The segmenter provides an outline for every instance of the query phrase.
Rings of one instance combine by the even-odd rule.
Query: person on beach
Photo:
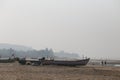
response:
[[[103,65],[103,61],[101,61],[102,67]]]
[[[107,63],[105,60],[104,64],[106,65]]]

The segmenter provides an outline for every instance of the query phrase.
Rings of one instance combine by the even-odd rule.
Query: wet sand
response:
[[[0,80],[120,80],[120,67],[116,67],[100,66],[92,66],[94,65],[90,66],[91,65],[87,66],[80,66],[74,67],[58,66],[35,66],[25,65],[21,65],[17,63],[0,63]]]

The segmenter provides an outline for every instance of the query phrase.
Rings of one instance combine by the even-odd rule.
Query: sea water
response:
[[[115,64],[114,66],[116,67],[120,67],[120,64]]]

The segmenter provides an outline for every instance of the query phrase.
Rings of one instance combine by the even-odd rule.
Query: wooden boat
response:
[[[70,66],[80,66],[85,65],[89,62],[90,58],[86,58],[88,59],[75,60],[68,61],[64,60],[45,60],[41,61],[41,64],[46,65],[57,65]]]
[[[10,63],[15,62],[15,59],[7,58],[0,58],[0,63]]]
[[[28,64],[41,65],[57,65],[70,66],[80,66],[85,65],[89,62],[90,58],[78,60],[73,60],[69,61],[65,60],[46,60],[42,58],[42,59],[37,60],[39,59],[33,59],[27,60],[29,59],[23,59],[19,60],[19,63],[24,65],[30,63]]]
[[[41,63],[41,61],[37,59],[30,59],[22,58],[18,60],[19,63],[23,65],[27,65],[25,64],[30,65],[35,64],[36,65],[40,65]]]

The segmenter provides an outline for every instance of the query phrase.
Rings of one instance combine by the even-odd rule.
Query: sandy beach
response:
[[[25,65],[21,65],[16,62],[17,63],[0,63],[0,80],[120,80],[120,67],[116,67],[100,66],[89,66],[91,65],[85,66],[72,67],[60,66],[37,66]]]

